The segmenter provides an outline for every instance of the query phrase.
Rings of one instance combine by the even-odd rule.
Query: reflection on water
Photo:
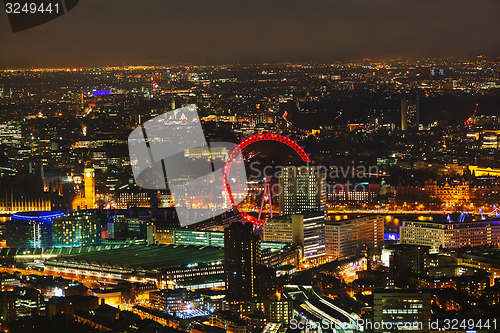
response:
[[[399,228],[404,220],[416,220],[423,221],[444,220],[447,215],[441,214],[426,215],[410,214],[398,214],[394,215],[388,214],[378,214],[385,217],[385,232],[394,233],[399,233]],[[363,214],[329,214],[328,219],[330,221],[338,221],[350,218],[354,218],[357,216],[363,216]]]

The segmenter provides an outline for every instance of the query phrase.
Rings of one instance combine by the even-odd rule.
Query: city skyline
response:
[[[5,2],[5,13],[0,13],[0,88],[0,331],[5,332],[251,333],[335,332],[339,333],[420,332],[494,333],[499,331],[500,295],[500,51],[498,17],[500,2],[488,0],[424,1],[364,0],[261,1],[63,0],[39,5]]]

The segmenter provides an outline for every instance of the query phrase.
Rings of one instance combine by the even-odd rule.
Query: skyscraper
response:
[[[258,284],[257,271],[259,267],[261,259],[261,254],[260,237],[253,232],[253,223],[247,223],[235,222],[228,226],[225,230],[224,240],[225,246],[224,268],[226,277],[226,284],[227,298],[232,301],[237,301],[250,300],[258,296]]]
[[[401,101],[401,131],[405,131],[411,128],[413,128],[418,130],[420,122],[419,114],[420,112],[419,99],[418,94],[415,98],[411,99],[403,98]]]
[[[318,166],[289,166],[283,168],[282,172],[279,176],[279,183],[280,187],[279,200],[280,215],[300,214],[304,212],[322,209],[326,208],[326,173]]]
[[[404,97],[401,101],[401,129],[402,131],[406,131],[408,128],[408,106],[407,101]]]
[[[408,103],[408,118],[409,126],[418,130],[420,122],[419,113],[419,107],[420,109],[419,103],[419,99],[418,95],[414,97],[411,103]]]

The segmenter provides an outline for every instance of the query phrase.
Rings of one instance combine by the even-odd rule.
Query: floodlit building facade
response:
[[[384,216],[367,216],[337,221],[330,221],[325,224],[325,235],[326,255],[332,259],[345,258],[371,248],[382,248],[384,240]]]

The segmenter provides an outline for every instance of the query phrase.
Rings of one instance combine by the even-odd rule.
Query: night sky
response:
[[[79,5],[61,17],[38,27],[12,34],[5,12],[0,13],[0,67],[87,66],[121,65],[166,65],[182,63],[205,64],[293,61],[317,61],[334,62],[340,60],[393,56],[440,57],[469,57],[484,53],[492,55],[500,55],[500,0],[394,0],[390,1],[372,0],[310,0],[306,1],[280,0],[255,1],[167,0],[80,0]]]

